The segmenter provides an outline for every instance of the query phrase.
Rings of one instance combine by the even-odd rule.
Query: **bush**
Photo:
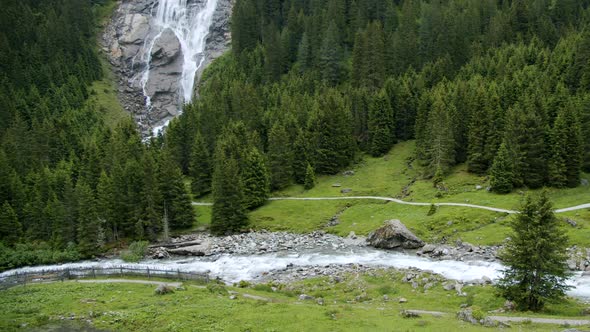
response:
[[[71,243],[64,250],[57,250],[52,248],[47,244],[43,242],[39,243],[16,244],[14,248],[6,246],[0,243],[0,272],[6,270],[26,266],[60,263],[76,261],[82,258],[81,254],[77,250],[75,244]]]
[[[215,294],[224,295],[228,294],[228,292],[224,285],[215,283],[211,283],[206,286],[207,290],[212,293]]]
[[[128,250],[126,250],[121,253],[121,257],[124,261],[129,262],[137,262],[141,260],[145,255],[147,251],[148,245],[148,241],[135,241],[137,242],[132,242],[129,246]]]
[[[247,288],[251,286],[251,283],[247,281],[243,280],[240,280],[237,284],[236,286],[240,288]]]
[[[479,321],[485,318],[486,316],[485,314],[480,307],[476,306],[472,306],[474,307],[471,307],[472,311],[472,317]]]

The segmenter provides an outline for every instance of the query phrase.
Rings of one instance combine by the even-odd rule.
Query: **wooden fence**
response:
[[[60,270],[53,270],[17,273],[4,277],[0,277],[0,290],[6,289],[15,286],[37,283],[63,281],[84,278],[98,278],[103,277],[107,278],[128,277],[141,277],[149,279],[154,278],[158,278],[178,280],[193,280],[203,282],[209,282],[209,276],[205,273],[183,272],[179,270],[164,270],[145,268],[117,267],[91,267],[87,268],[75,268]]]

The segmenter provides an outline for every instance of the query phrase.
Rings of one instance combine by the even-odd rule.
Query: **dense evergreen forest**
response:
[[[440,1],[398,0],[237,0],[232,18],[232,51],[210,67],[201,88],[201,98],[170,126],[167,136],[168,147],[184,173],[200,183],[194,193],[201,194],[209,191],[201,168],[191,164],[209,154],[213,166],[213,223],[222,224],[234,207],[222,200],[230,194],[238,198],[266,185],[267,178],[252,179],[248,155],[264,154],[271,190],[281,189],[293,182],[303,184],[315,174],[334,174],[353,162],[362,152],[381,157],[398,141],[416,139],[415,158],[423,168],[423,175],[443,190],[443,178],[453,165],[467,163],[469,172],[490,176],[491,190],[505,194],[515,188],[574,187],[579,185],[581,170],[590,171],[590,1],[562,0],[444,0]],[[219,182],[229,177],[236,186],[222,186]],[[261,198],[268,194],[268,190],[259,190]],[[246,208],[258,205],[247,203]]]
[[[114,128],[107,127],[88,97],[95,92],[89,89],[90,84],[101,77],[103,70],[96,51],[97,9],[104,4],[100,1],[44,0],[5,0],[0,7],[0,239],[0,270],[20,265],[70,260],[91,256],[101,252],[106,244],[132,238],[153,240],[162,230],[164,209],[167,213],[170,229],[192,225],[194,215],[180,170],[169,155],[160,151],[161,144],[155,140],[150,144],[144,144],[131,118]]]
[[[194,198],[211,193],[214,202],[211,231],[219,234],[241,230],[248,223],[248,210],[263,205],[270,192],[297,183],[311,189],[318,174],[336,174],[366,154],[378,157],[386,153],[397,141],[416,140],[416,158],[426,177],[443,190],[445,174],[456,164],[467,163],[469,172],[490,176],[491,190],[504,194],[517,188],[572,187],[579,185],[581,171],[590,172],[590,0],[236,0],[232,18],[232,51],[215,61],[204,74],[197,101],[185,107],[183,114],[171,123],[165,135],[144,144],[131,120],[109,129],[88,99],[90,83],[101,76],[102,70],[96,51],[96,9],[102,1],[36,0],[5,0],[0,9],[0,235],[0,268],[96,255],[109,244],[132,239],[155,239],[167,224],[171,228],[189,227],[195,218],[184,179],[188,178]]]

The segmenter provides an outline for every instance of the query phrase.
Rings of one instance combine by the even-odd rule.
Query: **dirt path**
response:
[[[346,197],[273,197],[268,199],[272,201],[289,200],[318,201],[321,200],[359,200],[361,199],[389,201],[399,204],[418,206],[429,206],[433,204],[436,206],[453,206],[480,209],[502,213],[513,214],[518,213],[517,211],[480,205],[464,203],[441,202],[437,203],[411,202],[389,197],[373,196],[350,196]],[[560,213],[590,208],[590,203],[564,208],[554,210],[555,213]],[[200,202],[193,202],[192,204],[196,206],[209,206],[213,205],[212,203]]]
[[[566,325],[573,326],[577,326],[590,325],[590,320],[566,319],[547,318],[525,317],[496,316],[489,316],[490,319],[501,322],[524,322],[529,321],[533,323],[548,324]]]
[[[155,285],[157,286],[162,285],[174,287],[179,287],[183,284],[180,282],[164,282],[148,280],[128,279],[81,279],[73,282],[86,283],[130,283],[150,285]]]

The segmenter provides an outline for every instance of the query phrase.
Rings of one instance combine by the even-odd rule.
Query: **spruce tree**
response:
[[[163,198],[163,204],[168,208],[169,224],[171,229],[187,228],[191,226],[195,220],[195,214],[191,202],[189,194],[185,186],[180,169],[173,160],[170,154],[165,149],[160,156],[159,173],[158,178],[160,182],[159,189]]]
[[[243,201],[246,209],[253,209],[263,205],[270,195],[270,180],[269,173],[266,166],[265,159],[256,147],[252,147],[246,155],[242,168],[242,173],[241,177],[243,182],[243,189],[244,197]]]
[[[386,94],[382,89],[373,99],[369,108],[368,130],[369,136],[369,150],[372,156],[377,157],[381,156],[388,152],[394,142],[394,132],[395,134],[394,121],[391,106]]]
[[[192,146],[189,173],[191,180],[191,189],[194,196],[199,197],[211,191],[211,176],[212,170],[211,163],[212,165],[210,154],[205,142],[200,132],[197,132]]]
[[[342,59],[342,52],[340,42],[338,29],[334,21],[331,21],[325,33],[319,53],[319,66],[322,77],[327,83],[333,86],[339,83],[342,76],[342,67],[341,63]]]
[[[540,311],[547,302],[562,298],[569,287],[566,282],[570,275],[567,271],[566,261],[567,257],[566,251],[568,240],[567,236],[555,216],[546,189],[537,197],[527,196],[519,214],[515,215],[511,224],[512,234],[508,243],[500,258],[507,267],[497,286],[504,297],[515,302],[520,310]]]
[[[307,165],[310,161],[309,140],[308,136],[306,132],[300,129],[297,135],[293,144],[293,178],[297,184],[304,184],[307,169]]]
[[[217,149],[215,159],[215,169],[213,175],[213,202],[211,226],[211,233],[218,235],[229,234],[237,232],[248,225],[248,218],[244,204],[243,184],[240,178],[240,172],[238,164],[236,160],[232,158],[224,158],[223,154]]]
[[[0,212],[0,241],[6,245],[12,245],[18,242],[22,234],[22,227],[18,220],[17,216],[15,212],[9,203],[5,201],[2,206]]]
[[[293,164],[293,154],[291,148],[291,140],[282,124],[276,123],[271,129],[269,133],[268,144],[268,155],[271,184],[272,190],[277,190],[282,189],[289,185],[292,178],[293,172],[292,168]]]
[[[512,167],[513,165],[510,159],[510,155],[507,147],[505,143],[502,143],[494,160],[492,166],[490,170],[490,182],[491,190],[497,193],[505,194],[511,192],[513,188],[513,174]]]
[[[86,183],[79,181],[76,186],[77,205],[78,225],[78,249],[86,257],[92,256],[98,253],[100,249],[98,241],[98,237],[101,231],[96,205],[96,201],[90,187]]]
[[[315,172],[312,166],[308,163],[306,169],[304,185],[304,190],[308,190],[312,189],[315,185],[316,183]]]
[[[551,185],[557,187],[576,187],[579,183],[583,147],[582,132],[579,120],[575,106],[573,102],[569,102],[559,112],[554,124],[551,134],[552,149],[551,150],[551,158],[549,164],[549,176]]]
[[[454,106],[449,101],[444,98],[442,89],[440,87],[434,90],[432,109],[428,117],[427,142],[426,160],[428,167],[428,171],[431,177],[439,168],[444,175],[455,162],[455,143],[451,120],[451,113],[453,113]]]

